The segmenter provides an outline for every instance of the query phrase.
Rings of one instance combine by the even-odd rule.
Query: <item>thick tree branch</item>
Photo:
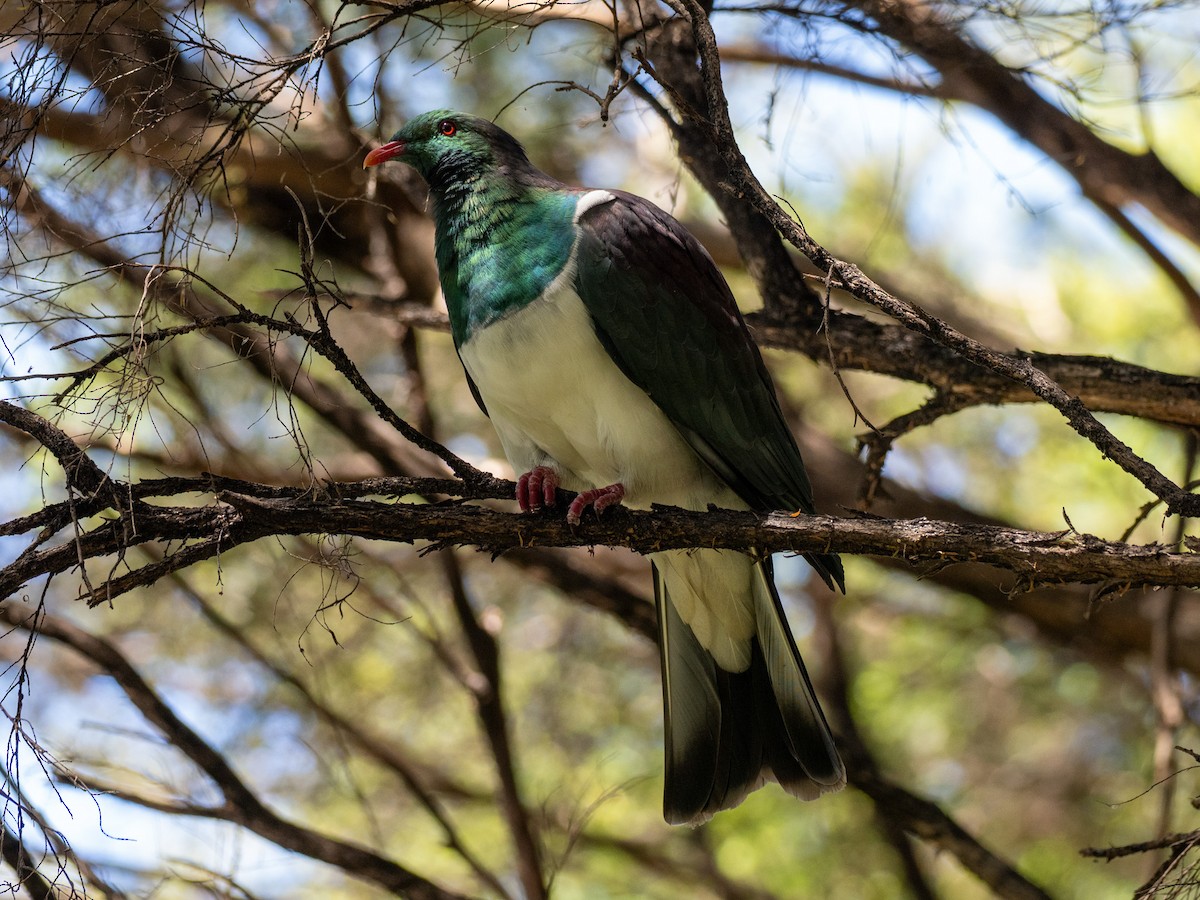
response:
[[[1104,585],[1105,590],[1168,585],[1200,586],[1200,554],[1174,551],[1160,545],[1131,545],[1068,531],[1050,534],[986,525],[959,525],[921,520],[803,516],[712,510],[706,513],[665,508],[648,511],[618,510],[576,528],[557,515],[523,516],[460,503],[420,504],[338,499],[337,493],[358,494],[363,487],[332,485],[330,495],[317,498],[297,488],[290,497],[268,487],[256,495],[228,492],[217,494],[210,505],[182,507],[146,504],[45,549],[32,547],[0,572],[0,597],[10,596],[33,578],[56,573],[150,542],[190,542],[161,561],[107,581],[89,592],[90,603],[105,602],[128,590],[152,583],[167,573],[269,535],[342,534],[385,541],[429,541],[436,547],[473,545],[496,554],[528,547],[576,547],[602,545],[630,548],[640,553],[699,547],[798,553],[839,552],[898,558],[934,569],[960,562],[984,563],[1014,572],[1020,588],[1068,582]],[[401,478],[392,483],[397,494],[411,493]]]
[[[1115,189],[1096,168],[1105,169],[1114,159],[1127,158],[1138,168],[1154,168],[1149,184],[1156,185],[1165,179],[1169,193],[1191,192],[1151,154],[1133,154],[1104,142],[1089,128],[1043,98],[1020,73],[1009,70],[1013,91],[1040,104],[1035,132],[1016,130],[1027,123],[1002,114],[994,103],[981,102],[980,92],[963,77],[947,77],[943,63],[941,77],[928,84],[920,80],[875,76],[815,59],[776,52],[766,47],[740,44],[722,47],[722,61],[776,66],[833,77],[847,82],[916,97],[973,103],[992,113],[1014,129],[1014,134],[1035,144],[1059,164],[1076,180],[1087,198],[1149,257],[1176,287],[1195,320],[1200,323],[1200,293],[1184,271],[1127,214],[1123,208],[1107,199],[1101,189],[1112,195]],[[1065,144],[1077,141],[1082,134],[1089,145],[1100,145],[1105,148],[1100,158],[1078,154],[1067,158],[1051,155]],[[1126,206],[1137,204],[1146,192],[1146,183],[1126,184]],[[999,74],[1006,68],[987,53],[980,53],[985,66]],[[967,42],[951,27],[945,28],[954,40],[965,46]],[[1127,174],[1129,166],[1121,166],[1121,174]],[[1193,241],[1195,229],[1188,223]]]
[[[832,347],[832,364],[839,368],[861,370],[926,384],[964,406],[1041,402],[1031,386],[979,365],[923,334],[901,326],[875,321],[853,314],[830,309],[825,334],[813,327],[779,320],[762,313],[749,316],[757,340],[763,346],[799,350],[817,361],[827,361]],[[1012,367],[1031,364],[1093,411],[1118,413],[1174,425],[1200,428],[1200,377],[1158,371],[1107,357],[1068,355],[1019,350],[1003,355]]]
[[[842,519],[714,511],[703,513],[661,509],[652,512],[620,511],[575,529],[558,516],[517,516],[471,505],[388,503],[352,499],[373,492],[404,496],[422,489],[469,499],[498,498],[512,486],[495,478],[462,483],[449,479],[373,479],[361,483],[328,485],[318,498],[309,490],[237,483],[214,493],[218,481],[205,477],[193,479],[161,479],[131,486],[114,481],[108,498],[93,497],[85,510],[69,502],[0,527],[0,534],[41,527],[40,538],[0,573],[0,597],[9,596],[32,578],[59,572],[148,542],[177,541],[190,542],[156,562],[90,589],[90,602],[100,602],[241,544],[270,535],[345,534],[384,540],[429,540],[436,546],[475,545],[495,553],[526,547],[607,545],[627,547],[642,553],[689,547],[717,547],[765,552],[842,552],[891,557],[938,568],[956,562],[982,562],[1015,572],[1021,587],[1068,581],[1126,588],[1144,585],[1200,585],[1200,554],[1173,551],[1160,545],[1136,546],[1066,531],[1051,535],[992,525],[958,525],[920,520]],[[66,477],[78,469],[94,480],[94,464],[78,462],[69,438],[36,414],[10,403],[0,401],[0,420],[53,443],[58,458],[75,459]],[[109,509],[118,514],[53,546],[41,547],[58,528]],[[214,502],[204,507],[175,507],[144,502],[187,492],[208,493]]]
[[[421,505],[350,501],[330,505],[301,498],[294,500],[260,499],[229,494],[219,498],[235,510],[234,519],[252,531],[270,528],[277,534],[342,533],[388,540],[428,540],[439,546],[471,544],[494,553],[534,546],[620,546],[644,553],[699,547],[793,553],[832,552],[889,556],[938,567],[958,562],[982,562],[1007,569],[1019,575],[1025,585],[1072,582],[1126,587],[1175,584],[1200,587],[1200,554],[1173,551],[1161,545],[1131,545],[1067,531],[1052,534],[981,525],[956,525],[931,521],[751,513],[714,509],[704,513],[667,508],[650,511],[621,510],[575,528],[556,515],[522,516],[469,505]]]
[[[864,11],[876,21],[881,31],[917,53],[940,72],[944,90],[991,112],[1020,136],[1036,146],[1077,180],[1085,196],[1121,209],[1140,204],[1172,229],[1200,246],[1200,197],[1187,188],[1152,151],[1140,154],[1129,153],[1102,140],[1096,133],[1038,94],[1025,75],[1008,68],[987,51],[970,42],[959,29],[944,20],[939,9],[913,0],[854,0],[849,4]]]

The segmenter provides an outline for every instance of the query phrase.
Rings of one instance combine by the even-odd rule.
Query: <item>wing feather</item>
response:
[[[798,448],[779,407],[769,373],[727,283],[706,251],[676,220],[646,200],[624,192],[611,191],[612,201],[592,204],[576,219],[580,234],[576,250],[576,290],[588,309],[600,340],[623,373],[648,394],[676,426],[694,450],[753,510],[790,509],[814,512],[811,486]],[[841,563],[833,554],[813,554],[807,558],[827,582],[843,586]]]

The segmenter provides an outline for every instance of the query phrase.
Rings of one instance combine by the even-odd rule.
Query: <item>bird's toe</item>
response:
[[[539,466],[520,476],[517,483],[516,498],[522,512],[536,511],[546,507],[555,506],[556,492],[559,485],[558,474],[552,469],[545,466]]]
[[[605,487],[592,489],[581,492],[573,500],[568,510],[567,521],[574,526],[580,524],[582,513],[589,506],[593,507],[598,515],[606,508],[620,504],[624,497],[625,491],[624,485],[620,483],[615,483]]]

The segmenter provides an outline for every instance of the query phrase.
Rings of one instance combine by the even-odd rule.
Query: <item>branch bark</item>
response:
[[[1043,533],[986,525],[957,525],[932,521],[752,513],[714,509],[704,513],[662,507],[651,511],[617,510],[575,528],[558,515],[527,516],[461,503],[417,504],[312,497],[298,490],[289,498],[222,492],[212,504],[198,508],[155,505],[124,514],[43,550],[33,546],[0,572],[0,597],[10,596],[35,577],[62,573],[80,564],[151,542],[191,542],[158,562],[101,583],[86,594],[90,604],[106,603],[132,589],[150,584],[165,575],[263,537],[287,535],[340,534],[385,541],[429,541],[436,547],[473,545],[494,554],[531,547],[621,546],[643,553],[700,547],[767,553],[854,553],[902,559],[912,565],[938,569],[956,563],[983,563],[1015,573],[1019,589],[1058,583],[1100,584],[1106,591],[1145,586],[1200,586],[1200,553],[1177,552],[1161,545],[1131,545],[1073,532]],[[330,487],[355,493],[354,485]]]

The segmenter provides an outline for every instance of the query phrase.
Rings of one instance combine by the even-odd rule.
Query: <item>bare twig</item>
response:
[[[547,897],[547,889],[542,869],[542,851],[532,820],[525,807],[517,781],[516,765],[503,698],[498,643],[473,609],[456,558],[451,550],[440,555],[456,614],[477,670],[482,677],[473,692],[480,721],[496,767],[499,783],[499,804],[508,826],[516,855],[516,866],[525,895],[533,900]]]
[[[211,780],[220,791],[224,802],[214,806],[199,806],[187,803],[174,805],[172,811],[221,819],[236,823],[278,845],[335,866],[400,895],[428,900],[453,900],[460,897],[399,864],[357,844],[333,838],[283,818],[271,811],[236,773],[221,754],[181,720],[114,645],[83,630],[65,620],[49,614],[32,617],[30,607],[11,601],[0,606],[0,620],[19,628],[36,628],[43,637],[63,644],[90,661],[113,679],[143,716]]]
[[[9,829],[7,822],[1,822],[0,827],[0,855],[16,875],[16,888],[25,890],[36,900],[56,900],[59,896],[51,882],[47,881],[39,872],[37,863],[20,837]]]

